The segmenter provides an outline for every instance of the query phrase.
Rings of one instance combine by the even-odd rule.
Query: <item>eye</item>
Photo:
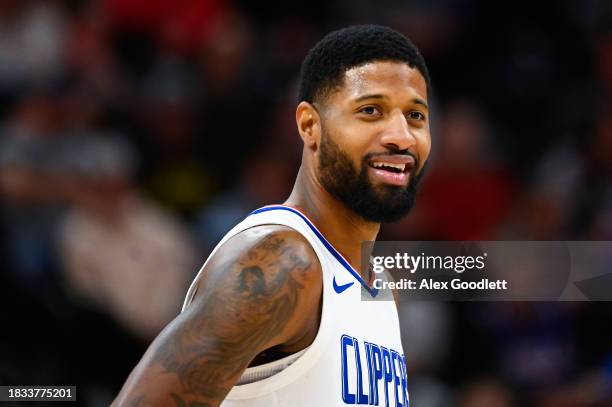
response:
[[[360,113],[362,113],[368,116],[372,116],[379,115],[381,114],[380,109],[375,106],[370,105],[362,107],[357,111]]]
[[[424,114],[422,112],[418,111],[412,111],[408,113],[408,119],[411,120],[415,120],[424,121],[426,118]]]

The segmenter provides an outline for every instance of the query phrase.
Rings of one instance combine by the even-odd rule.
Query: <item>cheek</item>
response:
[[[424,166],[429,156],[431,149],[431,139],[429,129],[420,135],[418,145],[417,147],[421,164],[421,168]]]
[[[364,129],[354,125],[347,125],[349,124],[329,130],[332,130],[326,134],[337,145],[341,152],[351,160],[357,170],[361,166],[362,160],[368,149],[370,139],[364,135],[367,134]]]

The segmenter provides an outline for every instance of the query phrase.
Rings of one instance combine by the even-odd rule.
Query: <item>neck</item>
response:
[[[364,280],[368,279],[368,270],[362,270],[361,263],[361,243],[365,241],[375,241],[381,224],[367,221],[355,213],[331,195],[318,181],[314,175],[301,166],[292,193],[284,204],[297,208],[304,212],[325,237],[346,259],[361,275]]]

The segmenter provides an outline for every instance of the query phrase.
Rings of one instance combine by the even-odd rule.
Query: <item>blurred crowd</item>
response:
[[[409,36],[425,55],[432,77],[432,154],[417,206],[406,220],[383,227],[380,240],[611,240],[612,236],[612,3],[595,0],[553,2],[461,0],[283,2],[271,8],[243,0],[0,0],[0,221],[2,268],[0,275],[0,384],[77,384],[80,404],[91,406],[107,406],[156,333],[178,313],[189,282],[222,235],[254,208],[286,199],[300,163],[302,145],[295,128],[294,115],[297,73],[306,51],[327,32],[352,23],[387,24]],[[612,406],[612,305],[602,302],[570,303],[412,303],[401,310],[412,403],[417,407]]]

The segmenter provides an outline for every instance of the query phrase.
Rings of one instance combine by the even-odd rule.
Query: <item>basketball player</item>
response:
[[[323,407],[349,404],[406,407],[408,403],[406,369],[395,302],[362,300],[362,295],[376,297],[369,271],[360,268],[360,242],[375,240],[381,223],[394,221],[406,215],[413,204],[417,184],[430,151],[428,99],[429,76],[423,58],[409,40],[389,28],[377,26],[355,26],[330,33],[310,50],[302,65],[296,121],[304,145],[302,162],[291,196],[281,205],[272,205],[255,210],[224,237],[208,258],[189,290],[181,313],[155,340],[128,379],[113,405],[122,406],[184,406]]]

